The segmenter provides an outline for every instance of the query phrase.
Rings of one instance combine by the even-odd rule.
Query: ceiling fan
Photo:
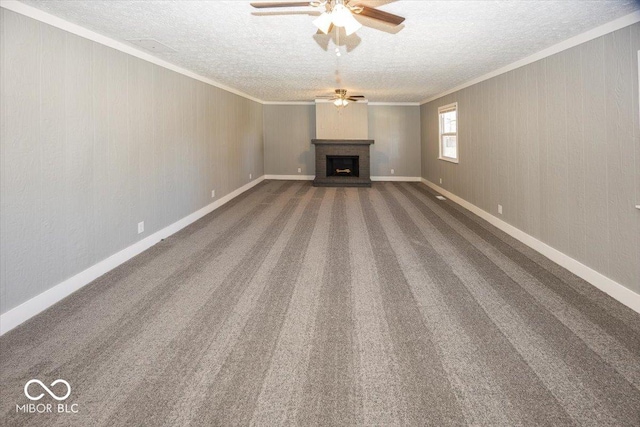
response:
[[[344,27],[347,36],[352,34],[363,26],[354,18],[354,14],[378,20],[395,26],[401,24],[406,18],[366,6],[358,4],[350,4],[352,0],[324,0],[322,1],[298,2],[254,2],[250,4],[255,8],[305,7],[310,6],[319,8],[324,7],[324,12],[316,19],[313,22],[316,27],[326,35],[335,27]]]
[[[365,97],[361,95],[355,95],[347,96],[347,89],[335,89],[335,94],[328,96],[320,96],[316,99],[327,99],[333,103],[337,108],[340,108],[348,106],[349,102],[356,102],[361,101],[365,99]]]

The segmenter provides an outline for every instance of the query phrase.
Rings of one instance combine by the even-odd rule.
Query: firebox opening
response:
[[[359,156],[326,156],[327,171],[326,176],[348,176],[359,177]]]

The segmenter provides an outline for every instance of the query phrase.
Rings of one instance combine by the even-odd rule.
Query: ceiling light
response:
[[[325,34],[328,34],[331,24],[337,27],[344,27],[347,36],[352,34],[362,27],[362,26],[354,17],[350,9],[339,2],[333,8],[330,13],[324,12],[312,22],[316,27]]]
[[[362,26],[362,24],[357,21],[350,12],[349,17],[345,19],[344,28],[345,33],[349,36],[359,30]]]
[[[344,26],[347,37],[348,36],[354,33],[362,27],[362,25],[355,19],[351,13],[349,13],[348,18],[345,19],[345,24]]]
[[[342,4],[336,4],[333,9],[331,13],[331,17],[333,24],[337,27],[344,27],[347,36],[351,35],[360,28],[363,27],[353,16],[350,10]]]
[[[333,102],[335,106],[339,108],[344,107],[346,107],[349,103],[349,101],[340,97]]]
[[[331,12],[332,21],[336,26],[340,27],[344,27],[348,14],[350,17],[351,13],[343,4],[336,4],[333,8]]]
[[[325,12],[313,21],[313,24],[321,31],[325,34],[328,34],[329,29],[332,23],[332,16]]]

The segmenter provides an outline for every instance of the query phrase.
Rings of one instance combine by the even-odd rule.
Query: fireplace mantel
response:
[[[314,186],[371,187],[370,172],[370,145],[374,143],[374,140],[364,139],[312,139],[311,141],[316,147],[315,152],[316,174],[315,178],[313,182]],[[331,158],[328,163],[327,159],[332,157],[347,158],[357,158],[357,171],[356,176],[351,175],[347,176],[328,176],[327,164],[332,168]],[[336,169],[336,171],[342,172],[342,169]]]
[[[374,144],[374,140],[362,139],[312,139],[311,142],[315,145],[369,145]]]

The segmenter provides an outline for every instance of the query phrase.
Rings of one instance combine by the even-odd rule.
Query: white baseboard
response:
[[[379,182],[420,182],[422,178],[418,177],[393,176],[372,176],[370,181]]]
[[[379,182],[388,181],[411,182],[420,182],[422,178],[418,177],[412,177],[390,176],[372,176],[370,181]],[[312,180],[316,177],[313,175],[265,175],[265,179],[276,180]]]
[[[490,223],[521,242],[535,250],[579,277],[583,279],[640,314],[640,295],[576,260],[491,214],[431,182],[423,178],[420,180],[426,185]]]
[[[263,181],[265,177],[261,176],[199,210],[162,229],[107,258],[10,310],[0,316],[0,335],[4,334],[32,317],[43,311],[72,293],[154,245],[163,239],[175,233],[206,215]]]
[[[306,181],[308,180],[312,180],[316,177],[313,175],[265,175],[265,179],[272,180],[302,180]]]

